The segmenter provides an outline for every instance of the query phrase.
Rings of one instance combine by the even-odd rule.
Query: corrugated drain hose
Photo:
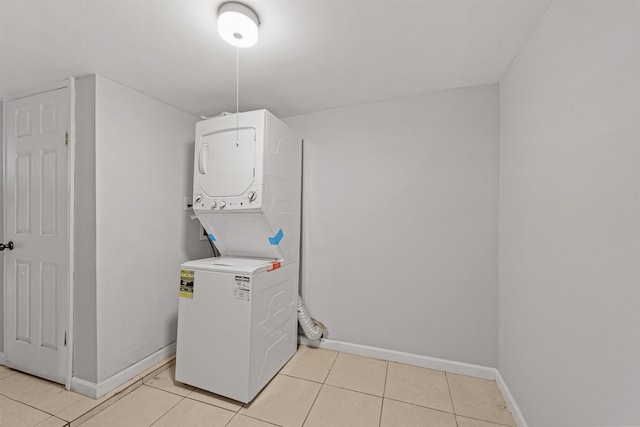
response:
[[[304,332],[306,337],[311,340],[319,340],[323,335],[326,329],[324,325],[320,322],[310,317],[310,316],[303,301],[301,296],[299,294],[298,303],[298,319],[301,326]]]

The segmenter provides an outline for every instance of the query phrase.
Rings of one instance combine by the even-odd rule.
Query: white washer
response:
[[[234,257],[218,257],[187,262],[181,265],[181,285],[179,303],[176,375],[176,380],[245,403],[251,401],[295,353],[297,334],[297,280],[298,262],[282,265],[277,260]]]

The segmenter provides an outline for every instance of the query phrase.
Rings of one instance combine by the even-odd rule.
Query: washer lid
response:
[[[241,258],[237,257],[216,257],[204,259],[189,261],[182,264],[181,268],[185,269],[204,270],[216,272],[254,274],[265,271],[279,268],[280,261],[272,259]]]

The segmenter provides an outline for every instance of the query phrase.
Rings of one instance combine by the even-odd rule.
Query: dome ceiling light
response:
[[[222,38],[233,46],[242,48],[251,47],[257,43],[259,30],[258,29],[260,23],[258,17],[254,11],[248,7],[240,3],[234,2],[228,2],[221,5],[218,11],[218,31]]]

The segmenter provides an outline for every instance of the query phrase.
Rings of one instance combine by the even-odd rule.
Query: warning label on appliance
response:
[[[179,297],[184,298],[193,299],[194,283],[194,270],[181,270],[180,275],[180,288]]]
[[[246,300],[246,301],[250,300],[251,290],[251,278],[247,276],[243,276],[235,275],[235,281],[234,298],[241,300]]]

